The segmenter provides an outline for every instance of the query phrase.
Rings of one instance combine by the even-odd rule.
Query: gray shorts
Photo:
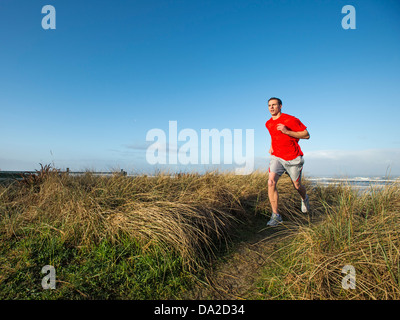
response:
[[[286,172],[290,177],[293,181],[301,181],[301,177],[304,161],[303,157],[299,156],[293,160],[287,161],[275,156],[271,155],[270,163],[269,168],[269,172],[273,172],[279,175],[280,176]]]

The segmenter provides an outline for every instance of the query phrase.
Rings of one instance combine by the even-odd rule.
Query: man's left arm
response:
[[[277,126],[277,130],[281,131],[281,132],[290,136],[294,138],[301,139],[309,139],[310,137],[310,135],[307,129],[306,129],[302,131],[293,131],[289,130],[286,126],[282,124],[278,124]]]

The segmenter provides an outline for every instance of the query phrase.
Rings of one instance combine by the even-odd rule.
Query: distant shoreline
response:
[[[321,183],[325,184],[350,183],[359,184],[368,183],[382,183],[386,184],[391,183],[396,183],[400,182],[400,176],[380,176],[372,175],[368,176],[356,175],[352,176],[340,175],[312,175],[304,174],[303,178],[314,183]],[[154,172],[150,173],[128,173],[124,170],[118,171],[89,171],[91,170],[83,171],[67,171],[61,170],[60,173],[68,173],[73,176],[89,173],[101,176],[107,176],[115,174],[122,173],[126,176],[130,177],[141,176],[147,176],[149,177],[158,175]],[[38,171],[8,170],[0,171],[0,180],[14,178],[23,174],[34,174]],[[168,173],[160,171],[160,173],[173,176],[186,173],[186,172],[182,172]],[[201,175],[205,174],[207,172],[187,172],[189,174],[195,173]],[[220,171],[221,175],[226,172]],[[260,170],[256,170],[253,172],[257,172]]]
[[[364,177],[358,176],[356,177],[341,178],[319,177],[307,177],[306,179],[314,185],[320,185],[325,187],[328,186],[346,185],[351,187],[354,189],[361,191],[367,191],[372,188],[376,189],[380,189],[392,184],[400,183],[400,177],[393,178],[377,177]]]

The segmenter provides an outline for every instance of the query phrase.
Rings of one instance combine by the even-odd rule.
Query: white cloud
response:
[[[400,175],[400,149],[366,149],[364,150],[321,150],[305,152],[304,157],[306,162],[304,170],[310,174],[308,175],[339,175],[352,176],[356,175],[369,176],[381,176],[390,175],[395,176]]]

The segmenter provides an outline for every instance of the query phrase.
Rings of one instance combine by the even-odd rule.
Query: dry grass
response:
[[[128,177],[117,174],[111,177],[98,177],[90,173],[77,177],[60,174],[48,167],[43,167],[37,178],[29,177],[23,181],[0,186],[0,235],[2,243],[13,243],[10,248],[4,245],[1,249],[8,259],[28,259],[28,253],[23,254],[24,240],[29,239],[50,245],[49,231],[56,236],[62,248],[90,248],[105,241],[118,244],[122,251],[127,244],[126,239],[131,239],[140,246],[141,253],[157,250],[157,254],[175,252],[179,257],[183,270],[198,270],[223,246],[228,243],[241,226],[258,214],[270,215],[270,208],[267,196],[267,173],[257,172],[243,177],[228,173],[184,174]],[[330,187],[313,187],[305,181],[313,210],[313,216],[301,214],[299,196],[293,188],[289,179],[285,177],[279,180],[280,206],[285,222],[281,231],[285,237],[281,247],[274,253],[261,281],[260,290],[264,298],[307,299],[400,299],[400,233],[400,190],[398,185],[390,186],[381,191],[374,191],[361,195],[344,186]],[[341,272],[344,265],[353,265],[356,271],[356,290],[344,290],[340,284],[344,276]],[[13,278],[19,268],[6,263],[2,266],[3,278],[15,287],[13,293],[19,290],[18,280]],[[82,266],[88,254],[81,259]],[[131,255],[130,260],[135,261],[136,257]],[[162,280],[166,271],[160,273]],[[143,280],[137,279],[138,286]],[[162,261],[156,265],[162,267]],[[98,261],[99,266],[105,262]]]
[[[360,194],[348,187],[341,186],[329,189],[323,188],[319,190],[320,203],[325,207],[324,219],[317,224],[300,226],[295,233],[288,235],[282,247],[273,256],[274,262],[266,270],[262,284],[261,291],[270,298],[301,299],[400,299],[400,293],[400,189],[398,185],[391,185],[382,190],[371,189],[368,193]],[[352,265],[356,272],[356,289],[346,289],[342,288],[342,280],[345,276],[341,269],[346,265]],[[324,200],[324,197],[329,197],[330,201]]]
[[[112,177],[97,177],[90,173],[77,177],[58,174],[56,170],[45,168],[45,172],[39,173],[37,177],[31,177],[21,182],[16,182],[6,187],[0,187],[0,232],[4,240],[20,236],[28,231],[40,233],[42,228],[58,231],[63,240],[76,246],[86,246],[107,239],[118,242],[121,235],[131,237],[137,240],[145,247],[155,247],[177,251],[189,265],[213,253],[219,242],[229,241],[230,235],[239,222],[249,218],[246,208],[252,207],[253,213],[257,205],[265,205],[266,177],[265,173],[255,173],[250,176],[236,176],[232,174],[220,174],[213,172],[202,175],[194,174],[179,174],[172,176],[161,173],[154,177],[141,176],[127,177],[116,174]],[[255,210],[264,210],[266,207],[259,207]]]

